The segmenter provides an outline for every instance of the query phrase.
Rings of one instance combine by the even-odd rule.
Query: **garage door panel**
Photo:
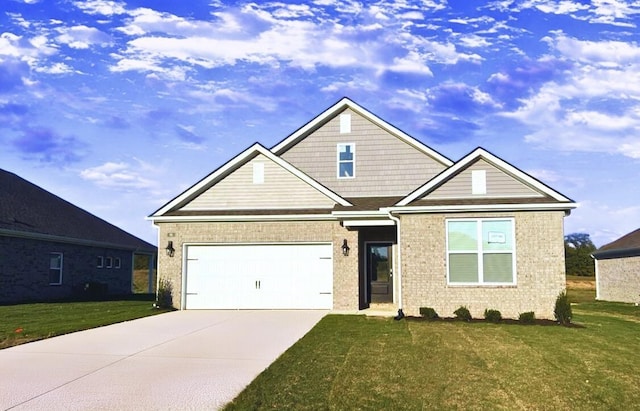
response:
[[[185,306],[188,309],[332,309],[333,265],[331,244],[288,244],[286,245],[200,245],[187,247],[187,261]]]

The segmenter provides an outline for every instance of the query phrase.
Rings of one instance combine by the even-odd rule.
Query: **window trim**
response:
[[[515,232],[515,217],[480,217],[478,218],[449,218],[445,219],[445,229],[446,241],[445,245],[446,259],[446,278],[448,286],[484,287],[501,286],[517,286],[517,280],[516,249],[517,248]],[[509,251],[501,250],[483,250],[483,223],[491,221],[509,221],[511,225],[511,248]],[[484,282],[484,254],[511,254],[512,262],[512,282]],[[449,222],[463,222],[476,222],[476,232],[477,250],[459,250],[451,251],[449,248]],[[450,259],[451,254],[473,254],[477,254],[478,262],[478,282],[451,282]]]
[[[352,179],[356,177],[356,143],[338,143],[336,146],[336,173],[338,179]],[[340,148],[343,147],[347,147],[347,146],[351,147],[352,153],[352,160],[340,160]],[[340,164],[347,164],[352,162],[352,168],[353,172],[351,176],[340,176]]]
[[[114,268],[116,269],[120,269],[121,267],[121,258],[117,257],[115,257],[114,262]]]
[[[102,256],[97,256],[98,262],[96,267],[99,268],[104,268],[104,257]]]
[[[63,281],[63,269],[64,257],[62,252],[50,252],[49,255],[49,285],[62,285]],[[51,266],[52,256],[53,256],[55,255],[59,256],[60,262],[60,267],[56,268]],[[51,282],[51,274],[52,270],[56,270],[59,272],[58,277],[59,275],[59,281],[57,282]]]
[[[113,258],[109,256],[105,258],[107,259],[106,260],[105,267],[109,269],[113,267]]]

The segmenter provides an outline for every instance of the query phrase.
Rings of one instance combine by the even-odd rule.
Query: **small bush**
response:
[[[524,312],[519,314],[519,321],[526,324],[533,324],[535,321],[535,313],[532,311],[528,312]]]
[[[420,307],[419,311],[422,317],[429,319],[435,319],[439,318],[439,317],[437,313],[434,308],[428,307]]]
[[[562,325],[566,325],[570,324],[572,316],[572,311],[570,303],[566,294],[563,290],[558,296],[555,304],[554,315],[557,321]]]
[[[466,321],[470,321],[472,318],[470,312],[466,306],[462,306],[457,309],[454,312],[455,317],[458,319]]]
[[[491,322],[496,323],[500,322],[502,320],[502,316],[500,312],[500,311],[492,309],[485,309],[484,316],[486,320]]]
[[[156,305],[155,303],[156,308],[165,309],[169,309],[173,308],[172,295],[172,286],[171,282],[167,279],[161,279],[159,282],[157,294]]]

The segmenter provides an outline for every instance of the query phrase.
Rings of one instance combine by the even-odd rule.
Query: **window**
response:
[[[448,283],[455,285],[512,285],[516,283],[515,268],[515,259],[514,220],[510,219],[463,219],[447,220],[447,251]]]
[[[50,285],[58,285],[62,284],[62,277],[63,257],[63,253],[50,253],[49,281]]]
[[[340,133],[343,134],[347,133],[351,133],[351,115],[349,114],[341,114],[340,117]]]
[[[113,258],[111,257],[106,257],[106,268],[112,268],[113,266]]]
[[[104,257],[102,256],[98,256],[97,259],[97,268],[103,268],[104,266]]]
[[[337,144],[337,168],[338,178],[351,178],[355,177],[355,143],[349,143],[347,144]]]
[[[114,268],[118,269],[121,268],[121,259],[118,257],[116,257],[114,261]]]

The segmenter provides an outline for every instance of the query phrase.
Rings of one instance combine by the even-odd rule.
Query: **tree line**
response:
[[[572,233],[564,237],[565,259],[566,275],[587,276],[595,276],[595,265],[591,255],[597,249],[591,240],[589,234],[583,233]]]

